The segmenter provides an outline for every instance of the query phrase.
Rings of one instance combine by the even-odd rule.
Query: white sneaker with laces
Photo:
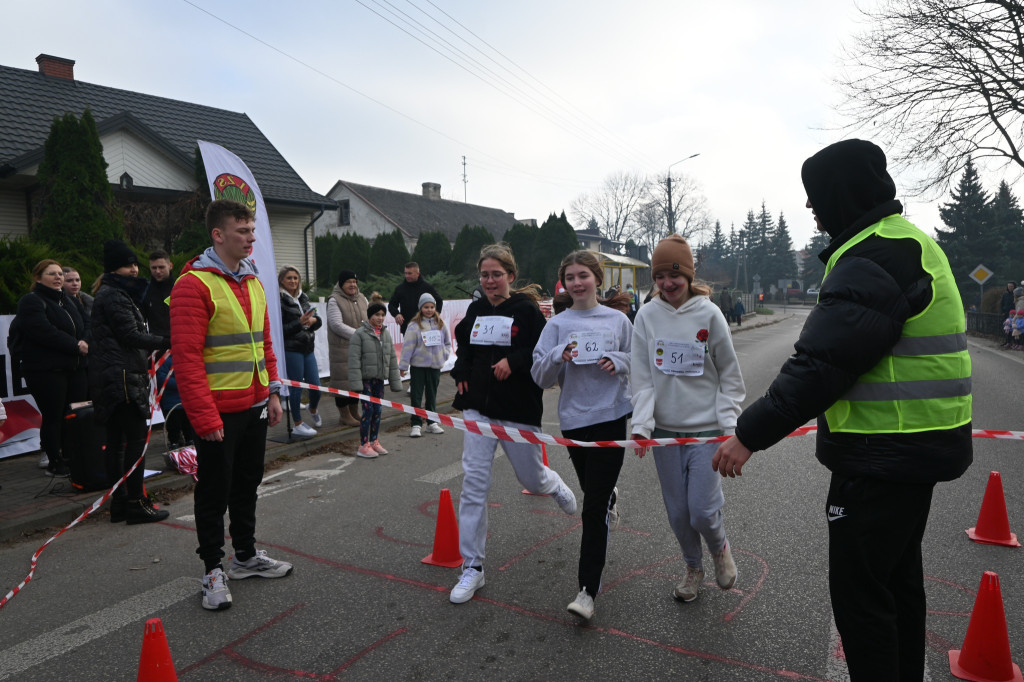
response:
[[[232,607],[232,597],[227,586],[228,578],[220,567],[214,569],[204,576],[202,583],[202,605],[205,610],[222,610]]]
[[[550,494],[565,514],[573,515],[577,509],[577,502],[573,492],[561,479],[557,489]]]
[[[618,502],[619,502],[619,495],[617,487],[613,487],[613,496],[615,501],[610,508],[608,514],[608,526],[611,531],[618,528],[621,520]]]
[[[727,590],[733,587],[737,578],[737,570],[728,542],[721,552],[712,555],[714,563],[717,584],[722,590]]]
[[[417,425],[411,427],[410,436],[412,438],[417,438],[422,436],[421,426]]]
[[[275,560],[268,556],[265,550],[257,550],[255,555],[244,562],[240,562],[235,555],[232,559],[227,574],[230,579],[236,580],[250,577],[279,578],[286,576],[293,570],[293,566],[287,562]]]
[[[687,574],[685,579],[674,588],[672,595],[676,600],[684,602],[690,602],[696,599],[705,576],[703,569],[699,568],[693,568],[687,565]]]
[[[477,589],[482,588],[485,584],[485,579],[483,570],[478,570],[471,567],[465,568],[459,581],[450,594],[450,599],[451,603],[459,604],[464,603],[472,599]]]
[[[427,427],[427,432],[434,434],[443,434],[444,430],[439,424],[435,422],[431,422]]]
[[[310,420],[314,428],[321,428],[323,424],[322,418],[319,412],[315,413],[310,412]]]
[[[49,461],[47,453],[43,453],[39,460],[38,465],[39,469],[45,469],[49,467]]]
[[[581,618],[588,622],[593,616],[595,612],[595,607],[593,598],[589,595],[585,589],[582,589],[577,596],[574,601],[567,606],[567,611]]]
[[[317,431],[305,423],[301,423],[294,426],[291,434],[300,438],[311,438],[317,435]]]

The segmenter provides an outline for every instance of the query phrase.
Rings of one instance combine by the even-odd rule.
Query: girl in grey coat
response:
[[[384,327],[385,307],[380,303],[372,303],[367,310],[368,321],[363,323],[350,339],[348,369],[350,389],[373,397],[382,398],[384,391],[384,381],[388,379],[392,392],[402,392],[402,383],[397,358],[389,331]],[[358,457],[373,458],[389,452],[379,443],[378,436],[382,408],[380,404],[364,400],[360,429],[361,445],[357,451]]]

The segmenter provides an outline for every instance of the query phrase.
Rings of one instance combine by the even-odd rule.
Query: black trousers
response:
[[[624,458],[624,448],[592,448],[568,447],[569,454],[584,494],[582,510],[582,535],[578,573],[579,589],[585,589],[594,598],[600,591],[602,573],[606,560],[609,535],[608,512],[615,503],[613,492]],[[618,419],[575,429],[562,430],[563,436],[579,441],[620,440],[626,439],[626,416]]]
[[[224,555],[224,513],[229,512],[229,531],[236,556],[242,560],[250,558],[255,554],[255,534],[257,489],[263,477],[268,408],[262,405],[243,412],[220,415],[224,425],[224,439],[218,442],[197,438],[197,481],[194,494],[194,513],[199,546],[196,552],[204,562],[207,572],[218,566]]]
[[[61,431],[64,417],[70,403],[88,400],[88,383],[85,369],[74,370],[41,372],[24,372],[24,380],[41,414],[40,442],[41,448],[47,455],[52,465],[62,461],[61,450]]]
[[[106,422],[106,437],[105,466],[111,485],[123,476],[144,451],[147,432],[147,424],[135,405],[120,404],[114,410]],[[144,464],[142,462],[115,493],[115,497],[137,500],[143,496]]]
[[[924,675],[926,608],[921,545],[929,513],[934,483],[901,483],[833,474],[826,506],[829,529],[829,584],[834,617],[842,642],[852,681],[921,681]]]

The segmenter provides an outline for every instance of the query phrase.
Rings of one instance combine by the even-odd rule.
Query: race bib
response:
[[[654,361],[657,368],[667,375],[682,376],[702,376],[704,369],[705,352],[703,343],[656,339],[655,344]]]
[[[472,329],[470,342],[473,345],[511,346],[511,333],[513,318],[502,316],[482,316],[477,318]]]
[[[568,336],[571,356],[574,364],[580,365],[595,364],[610,351],[614,350],[614,336],[611,331],[603,330],[571,332]]]
[[[430,330],[421,332],[421,338],[424,346],[431,347],[443,345],[443,336],[441,330]]]

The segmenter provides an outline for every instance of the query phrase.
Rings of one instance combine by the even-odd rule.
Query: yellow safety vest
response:
[[[967,347],[964,310],[946,256],[934,241],[899,215],[892,215],[866,228],[832,254],[826,266],[825,278],[844,252],[872,235],[893,239],[913,239],[921,245],[922,266],[932,277],[932,300],[926,309],[905,322],[900,340],[878,364],[859,377],[855,385],[825,413],[829,429],[835,432],[871,433],[909,433],[952,428],[970,423],[972,407],[971,384],[971,362]]]
[[[249,388],[252,384],[253,373],[256,372],[261,385],[268,386],[269,378],[265,364],[263,327],[267,305],[264,291],[257,277],[250,277],[246,279],[252,316],[250,324],[236,295],[222,276],[206,271],[194,271],[186,273],[197,277],[209,289],[214,312],[209,321],[203,352],[203,357],[210,388],[214,390],[236,390]]]

